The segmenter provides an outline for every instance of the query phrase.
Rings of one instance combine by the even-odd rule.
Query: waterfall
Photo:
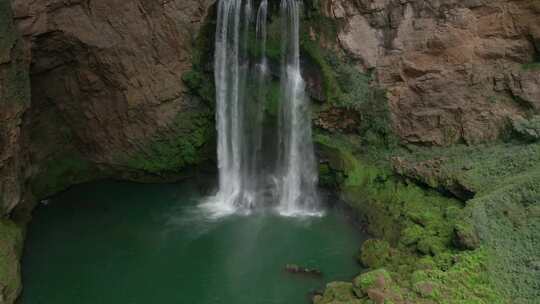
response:
[[[209,204],[216,208],[216,212],[225,214],[234,212],[237,206],[242,205],[244,176],[243,157],[244,138],[242,131],[244,114],[243,85],[246,79],[245,71],[246,58],[244,58],[245,42],[243,38],[248,34],[241,36],[241,26],[245,27],[244,33],[248,31],[249,19],[246,15],[251,13],[250,2],[243,6],[241,0],[223,0],[218,2],[218,11],[215,44],[215,61],[214,65],[216,92],[216,126],[218,133],[218,141],[217,146],[219,177],[219,191]]]
[[[281,97],[279,124],[280,143],[281,153],[279,157],[279,166],[282,171],[279,193],[279,210],[282,215],[300,215],[312,213],[317,213],[318,202],[317,187],[317,174],[312,140],[310,108],[304,93],[305,87],[300,68],[300,46],[299,42],[300,2],[296,0],[281,0],[281,31],[284,36],[282,40],[281,85],[282,92]]]
[[[297,0],[282,0],[280,17],[282,24],[281,40],[282,50],[278,128],[273,132],[278,141],[265,138],[269,132],[264,132],[264,109],[270,76],[268,59],[266,55],[267,45],[268,0],[261,0],[255,17],[253,7],[253,0],[219,0],[215,44],[216,126],[218,133],[218,142],[217,146],[219,177],[219,191],[204,206],[209,207],[216,216],[224,215],[237,212],[246,213],[266,203],[263,193],[272,192],[274,203],[278,203],[278,211],[284,215],[315,215],[318,204],[316,187],[317,179],[311,134],[311,123],[309,105],[304,93],[304,84],[300,69],[299,27],[301,2]],[[265,150],[276,148],[277,153],[273,154],[275,166],[270,170],[263,165],[263,154],[272,154]],[[249,52],[252,30],[254,24],[255,29],[254,36],[257,52]],[[269,147],[268,141],[278,142],[277,147]],[[267,181],[273,176],[273,184]]]

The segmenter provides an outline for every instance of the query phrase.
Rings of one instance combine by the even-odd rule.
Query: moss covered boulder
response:
[[[322,295],[318,295],[314,297],[313,302],[316,304],[360,304],[364,303],[355,294],[353,288],[353,284],[349,282],[333,282],[326,285],[325,291]]]
[[[373,240],[368,240],[363,243],[359,259],[364,266],[371,268],[378,268],[384,265],[390,257],[391,252],[389,243],[385,241],[372,239]]]
[[[18,296],[22,288],[21,283],[19,258],[22,250],[23,241],[23,237],[21,229],[16,224],[9,220],[4,219],[0,219],[0,304],[13,303]]]

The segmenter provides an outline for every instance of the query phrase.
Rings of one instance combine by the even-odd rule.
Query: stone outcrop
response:
[[[9,2],[4,1],[0,3],[0,304],[10,304],[14,302],[21,290],[20,269],[19,259],[23,242],[21,229],[10,220],[4,219],[23,199],[25,195],[25,182],[26,154],[22,147],[23,137],[23,116],[28,108],[30,99],[30,84],[28,74],[28,62],[22,50],[21,42],[13,24],[11,8]]]
[[[0,6],[0,178],[0,217],[10,212],[22,199],[24,187],[24,152],[21,146],[22,140],[22,125],[23,115],[29,106],[30,93],[28,73],[28,63],[22,51],[21,42],[12,21],[12,14],[9,2],[1,1]]]
[[[540,17],[540,4],[533,0],[460,1],[456,0],[426,1],[370,0],[328,0],[323,2],[323,13],[341,23],[338,33],[338,43],[350,57],[357,59],[362,69],[375,71],[378,83],[387,89],[395,131],[404,142],[431,145],[447,145],[460,142],[471,144],[488,141],[498,138],[512,120],[530,114],[530,110],[538,112],[540,69],[526,69],[527,65],[537,60],[539,55]]]
[[[182,80],[183,75],[192,68],[195,41],[206,16],[210,4],[209,0],[143,1],[139,0],[119,1],[100,0],[96,1],[14,0],[13,5],[14,17],[31,59],[32,107],[25,123],[29,126],[30,148],[33,166],[31,175],[47,180],[38,184],[40,197],[59,190],[62,185],[50,181],[59,177],[50,176],[48,172],[61,171],[63,176],[69,169],[95,172],[94,165],[123,174],[134,171],[131,177],[149,173],[158,175],[162,171],[177,171],[196,161],[199,150],[206,142],[212,121],[210,107],[199,98],[192,95]],[[71,176],[72,182],[81,181],[81,177]],[[66,158],[72,161],[65,165]]]

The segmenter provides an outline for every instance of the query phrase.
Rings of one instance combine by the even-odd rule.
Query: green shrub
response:
[[[529,119],[521,119],[517,120],[512,123],[514,131],[518,134],[518,136],[528,141],[532,141],[532,142],[540,140],[540,114]]]

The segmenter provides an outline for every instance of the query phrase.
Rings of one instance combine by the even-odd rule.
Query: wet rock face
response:
[[[540,69],[525,69],[526,65],[539,59],[540,9],[537,1],[468,1],[448,0],[434,1],[362,0],[358,1],[335,0],[323,2],[323,13],[339,21],[343,26],[339,29],[338,40],[341,47],[365,69],[374,69],[379,83],[387,89],[396,132],[405,142],[434,145],[448,145],[459,141],[471,144],[496,139],[507,126],[509,121],[533,111],[538,112]]]
[[[21,148],[22,138],[22,118],[29,105],[29,80],[27,72],[28,62],[22,51],[21,44],[12,21],[12,14],[9,2],[3,1],[0,5],[0,178],[0,218],[11,211],[22,199],[23,190],[25,157]]]
[[[41,114],[52,111],[61,123],[61,128],[69,130],[69,140],[65,141],[67,145],[72,145],[93,162],[115,166],[127,166],[126,156],[132,155],[151,154],[147,147],[149,143],[163,138],[175,136],[177,130],[170,126],[178,121],[181,113],[207,111],[207,105],[189,95],[181,78],[192,67],[193,43],[206,16],[211,0],[184,0],[162,1],[128,0],[67,1],[45,0],[32,1],[24,0],[13,0],[13,6],[17,25],[25,40],[27,49],[31,50],[32,114],[29,120],[34,129],[47,123],[51,116]],[[47,158],[47,152],[40,152],[36,147],[35,156],[38,160]],[[192,126],[186,122],[185,130],[191,130]]]

